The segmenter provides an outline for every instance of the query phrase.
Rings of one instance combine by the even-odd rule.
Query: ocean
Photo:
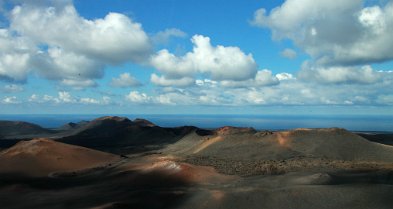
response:
[[[380,116],[328,115],[298,115],[294,116],[282,115],[163,115],[134,115],[120,115],[131,119],[142,118],[146,119],[160,126],[167,127],[172,127],[188,125],[203,128],[215,128],[225,126],[252,127],[259,130],[282,130],[298,128],[321,128],[338,127],[347,129],[353,131],[366,131],[393,132],[393,116]],[[63,125],[69,122],[78,122],[84,120],[88,121],[105,115],[65,115],[59,114],[57,115],[0,115],[0,120],[11,120],[24,121],[34,123],[46,128],[55,128]]]

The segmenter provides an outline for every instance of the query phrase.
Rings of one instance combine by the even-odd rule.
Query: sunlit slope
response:
[[[174,144],[167,147],[166,152],[176,154],[182,156],[202,156],[244,160],[275,160],[288,159],[296,157],[318,158],[335,160],[360,161],[393,162],[393,147],[371,142],[357,135],[343,129],[336,128],[322,129],[299,129],[279,132],[259,131],[248,129],[229,127],[224,127],[215,131],[213,135],[205,136],[200,136],[194,133],[188,135]]]
[[[103,165],[120,159],[118,156],[82,147],[75,146],[53,141],[48,139],[34,139],[29,141],[22,141],[10,148],[5,150],[0,153],[0,173],[5,174],[17,174],[31,176],[45,176],[53,172],[74,171]]]

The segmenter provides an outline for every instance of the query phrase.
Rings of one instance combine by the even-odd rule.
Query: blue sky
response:
[[[393,2],[384,0],[350,0],[342,2],[302,0],[270,1],[253,0],[247,1],[233,0],[229,1],[219,0],[210,1],[150,0],[141,1],[67,0],[8,1],[0,0],[0,114],[50,113],[149,114],[165,113],[178,114],[348,114],[393,115],[393,39],[389,37],[393,32]]]

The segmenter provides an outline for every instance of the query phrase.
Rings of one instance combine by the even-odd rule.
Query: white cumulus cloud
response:
[[[274,39],[290,39],[299,47],[303,49],[321,64],[348,65],[352,65],[369,64],[379,62],[393,60],[393,40],[390,35],[393,34],[393,2],[390,1],[384,5],[377,5],[368,7],[364,7],[364,1],[360,0],[333,1],[327,0],[286,0],[282,5],[273,9],[269,12],[263,8],[256,11],[254,17],[253,24],[262,27],[266,27],[272,30]]]
[[[12,96],[8,97],[4,97],[2,101],[3,104],[17,104],[21,103],[17,98],[16,96]]]
[[[70,93],[66,91],[62,91],[58,92],[57,96],[45,95],[41,96],[37,94],[32,94],[27,100],[28,102],[35,103],[46,103],[58,105],[65,104],[74,104],[93,105],[107,105],[112,104],[111,98],[107,96],[103,96],[102,99],[98,99],[89,97],[83,97],[79,98],[74,96]]]
[[[195,84],[195,80],[192,78],[187,77],[177,78],[171,79],[173,78],[167,78],[164,76],[158,76],[158,75],[153,73],[151,76],[151,79],[150,79],[153,84],[160,86],[183,86],[181,87],[190,86],[194,84]]]
[[[10,25],[0,30],[0,79],[8,81],[25,82],[30,73],[36,73],[42,77],[53,80],[57,80],[63,84],[79,88],[95,86],[91,81],[103,77],[105,67],[109,65],[115,65],[128,62],[141,63],[147,61],[152,51],[151,40],[143,29],[141,24],[120,13],[108,13],[105,17],[92,20],[79,15],[72,2],[67,0],[57,1],[39,0],[41,1],[13,1],[14,8],[6,14]]]
[[[291,80],[296,78],[291,74],[289,73],[280,73],[276,75],[277,79],[280,81],[287,80]]]
[[[152,97],[151,97],[144,93],[140,93],[139,91],[131,91],[130,93],[125,96],[125,99],[130,102],[140,104],[147,103],[151,103],[153,101]]]
[[[131,60],[138,61],[149,52],[151,46],[147,35],[143,30],[141,24],[135,22],[125,15],[117,13],[110,13],[101,19],[89,20],[80,16],[72,4],[66,4],[62,7],[44,6],[26,3],[21,6],[16,6],[11,12],[11,28],[23,35],[31,38],[37,42],[60,47],[68,51],[80,54],[110,63],[117,63]]]
[[[64,91],[60,91],[59,93],[58,91],[58,99],[60,102],[67,103],[74,103],[76,101],[72,95],[68,92]]]
[[[189,52],[183,56],[180,57],[176,56],[165,49],[160,51],[151,58],[151,65],[156,68],[168,78],[194,77],[197,73],[206,74],[214,80],[233,80],[237,81],[242,80],[246,80],[254,77],[257,71],[257,66],[251,54],[246,54],[237,47],[213,46],[210,41],[210,38],[200,35],[194,35],[191,40],[194,45],[192,52]]]
[[[80,98],[80,103],[85,104],[99,104],[101,103],[97,100],[92,98]]]
[[[48,49],[47,53],[38,54],[35,60],[33,61],[37,72],[44,77],[51,79],[60,80],[64,79],[73,80],[95,79],[103,76],[104,65],[103,64],[85,56],[86,55],[70,52],[64,51],[62,48],[54,47]]]
[[[172,37],[183,38],[184,38],[188,35],[185,32],[179,29],[175,28],[170,28],[163,31],[161,31],[156,34],[152,37],[152,41],[157,44],[167,44]]]
[[[6,29],[0,29],[0,79],[3,80],[21,82],[25,82],[28,74],[30,70],[29,67],[31,59],[31,54],[33,45],[28,41],[24,38],[20,37],[13,37],[12,32]]]
[[[77,80],[71,79],[63,79],[61,82],[62,85],[69,86],[75,89],[79,90],[84,89],[88,87],[93,87],[97,86],[97,84],[94,80],[88,79],[84,79],[80,80],[76,79]]]
[[[137,80],[137,79],[130,75],[130,73],[121,73],[118,78],[112,78],[111,85],[115,87],[125,88],[130,87],[135,87],[143,85]]]
[[[258,71],[256,75],[255,74],[255,78],[243,81],[221,81],[220,84],[221,86],[228,87],[250,87],[265,86],[269,86],[278,85],[279,83],[279,79],[275,76],[274,76],[270,70],[265,70],[267,69]]]
[[[15,93],[23,91],[24,89],[21,85],[11,84],[7,84],[9,85],[5,85],[3,88],[3,92],[8,93]]]
[[[287,48],[285,49],[280,53],[281,55],[282,56],[289,59],[294,59],[298,56],[297,55],[296,51],[292,49]]]
[[[299,72],[298,77],[301,79],[312,81],[325,83],[344,84],[371,84],[376,83],[382,81],[383,75],[386,73],[382,72],[378,72],[372,69],[371,66],[355,67],[323,67],[313,66],[306,62],[304,63],[301,71]]]

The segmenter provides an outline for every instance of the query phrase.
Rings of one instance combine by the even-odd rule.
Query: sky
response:
[[[0,114],[235,114],[320,115],[339,114],[362,115],[393,115],[393,4],[392,0],[349,0],[343,1],[317,0],[250,0],[246,1],[236,0],[128,0],[56,0],[0,0]]]

